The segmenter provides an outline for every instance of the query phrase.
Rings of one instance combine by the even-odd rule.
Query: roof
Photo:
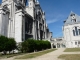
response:
[[[69,14],[68,18],[64,21],[64,25],[69,25],[69,24],[76,24],[76,23],[80,23],[80,16],[71,11],[71,13]],[[76,22],[72,22],[73,18],[75,18],[76,19]],[[74,17],[72,18],[72,17]],[[74,16],[73,16],[74,15]]]

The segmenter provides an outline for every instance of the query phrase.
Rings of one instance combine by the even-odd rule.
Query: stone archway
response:
[[[53,43],[51,43],[51,48],[56,48],[56,45]]]
[[[60,48],[60,43],[57,43],[57,48]]]

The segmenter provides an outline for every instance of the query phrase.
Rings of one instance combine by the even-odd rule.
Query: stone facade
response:
[[[27,0],[29,1],[25,0],[2,0],[2,3],[0,7],[0,34],[6,36],[10,38],[14,38],[16,41],[17,42],[21,42],[29,38],[32,38],[38,40],[47,40],[48,38],[49,42],[52,36],[52,33],[50,32],[46,23],[45,14],[45,13],[42,9],[40,5],[38,0]]]
[[[52,38],[50,42],[51,42],[51,47],[54,48],[65,48],[65,46],[64,42],[63,37],[60,37],[56,38]]]
[[[64,35],[64,39],[66,47],[67,48],[71,48],[80,47],[80,16],[72,12],[71,12],[69,16],[66,20],[67,21],[64,21],[63,31]]]

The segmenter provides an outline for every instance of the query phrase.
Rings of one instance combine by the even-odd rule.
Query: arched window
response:
[[[80,29],[78,29],[79,33],[80,36]]]
[[[75,31],[73,29],[73,34],[75,37]]]
[[[76,22],[76,19],[73,19],[73,22]]]
[[[80,27],[74,27],[73,30],[73,35],[76,36],[80,35]]]
[[[76,35],[78,35],[78,30],[76,26],[75,29]]]

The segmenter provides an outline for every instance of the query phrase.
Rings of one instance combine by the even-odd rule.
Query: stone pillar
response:
[[[53,43],[51,43],[51,47],[53,50]]]
[[[22,14],[23,16],[22,11],[18,11],[17,13],[16,11],[15,23],[15,38],[16,42],[22,42],[22,21],[23,23],[22,18]]]
[[[26,15],[22,16],[22,39],[24,42],[25,38],[25,16]]]
[[[10,13],[9,18],[9,22],[8,33],[8,37],[15,38],[15,3],[12,1],[8,7],[9,7]]]
[[[33,39],[35,39],[35,21],[33,19],[33,32],[32,30],[33,35]]]
[[[58,48],[57,45],[56,43],[56,48]]]
[[[1,30],[2,24],[2,9],[0,7],[0,35],[1,33],[1,32],[2,28]]]

